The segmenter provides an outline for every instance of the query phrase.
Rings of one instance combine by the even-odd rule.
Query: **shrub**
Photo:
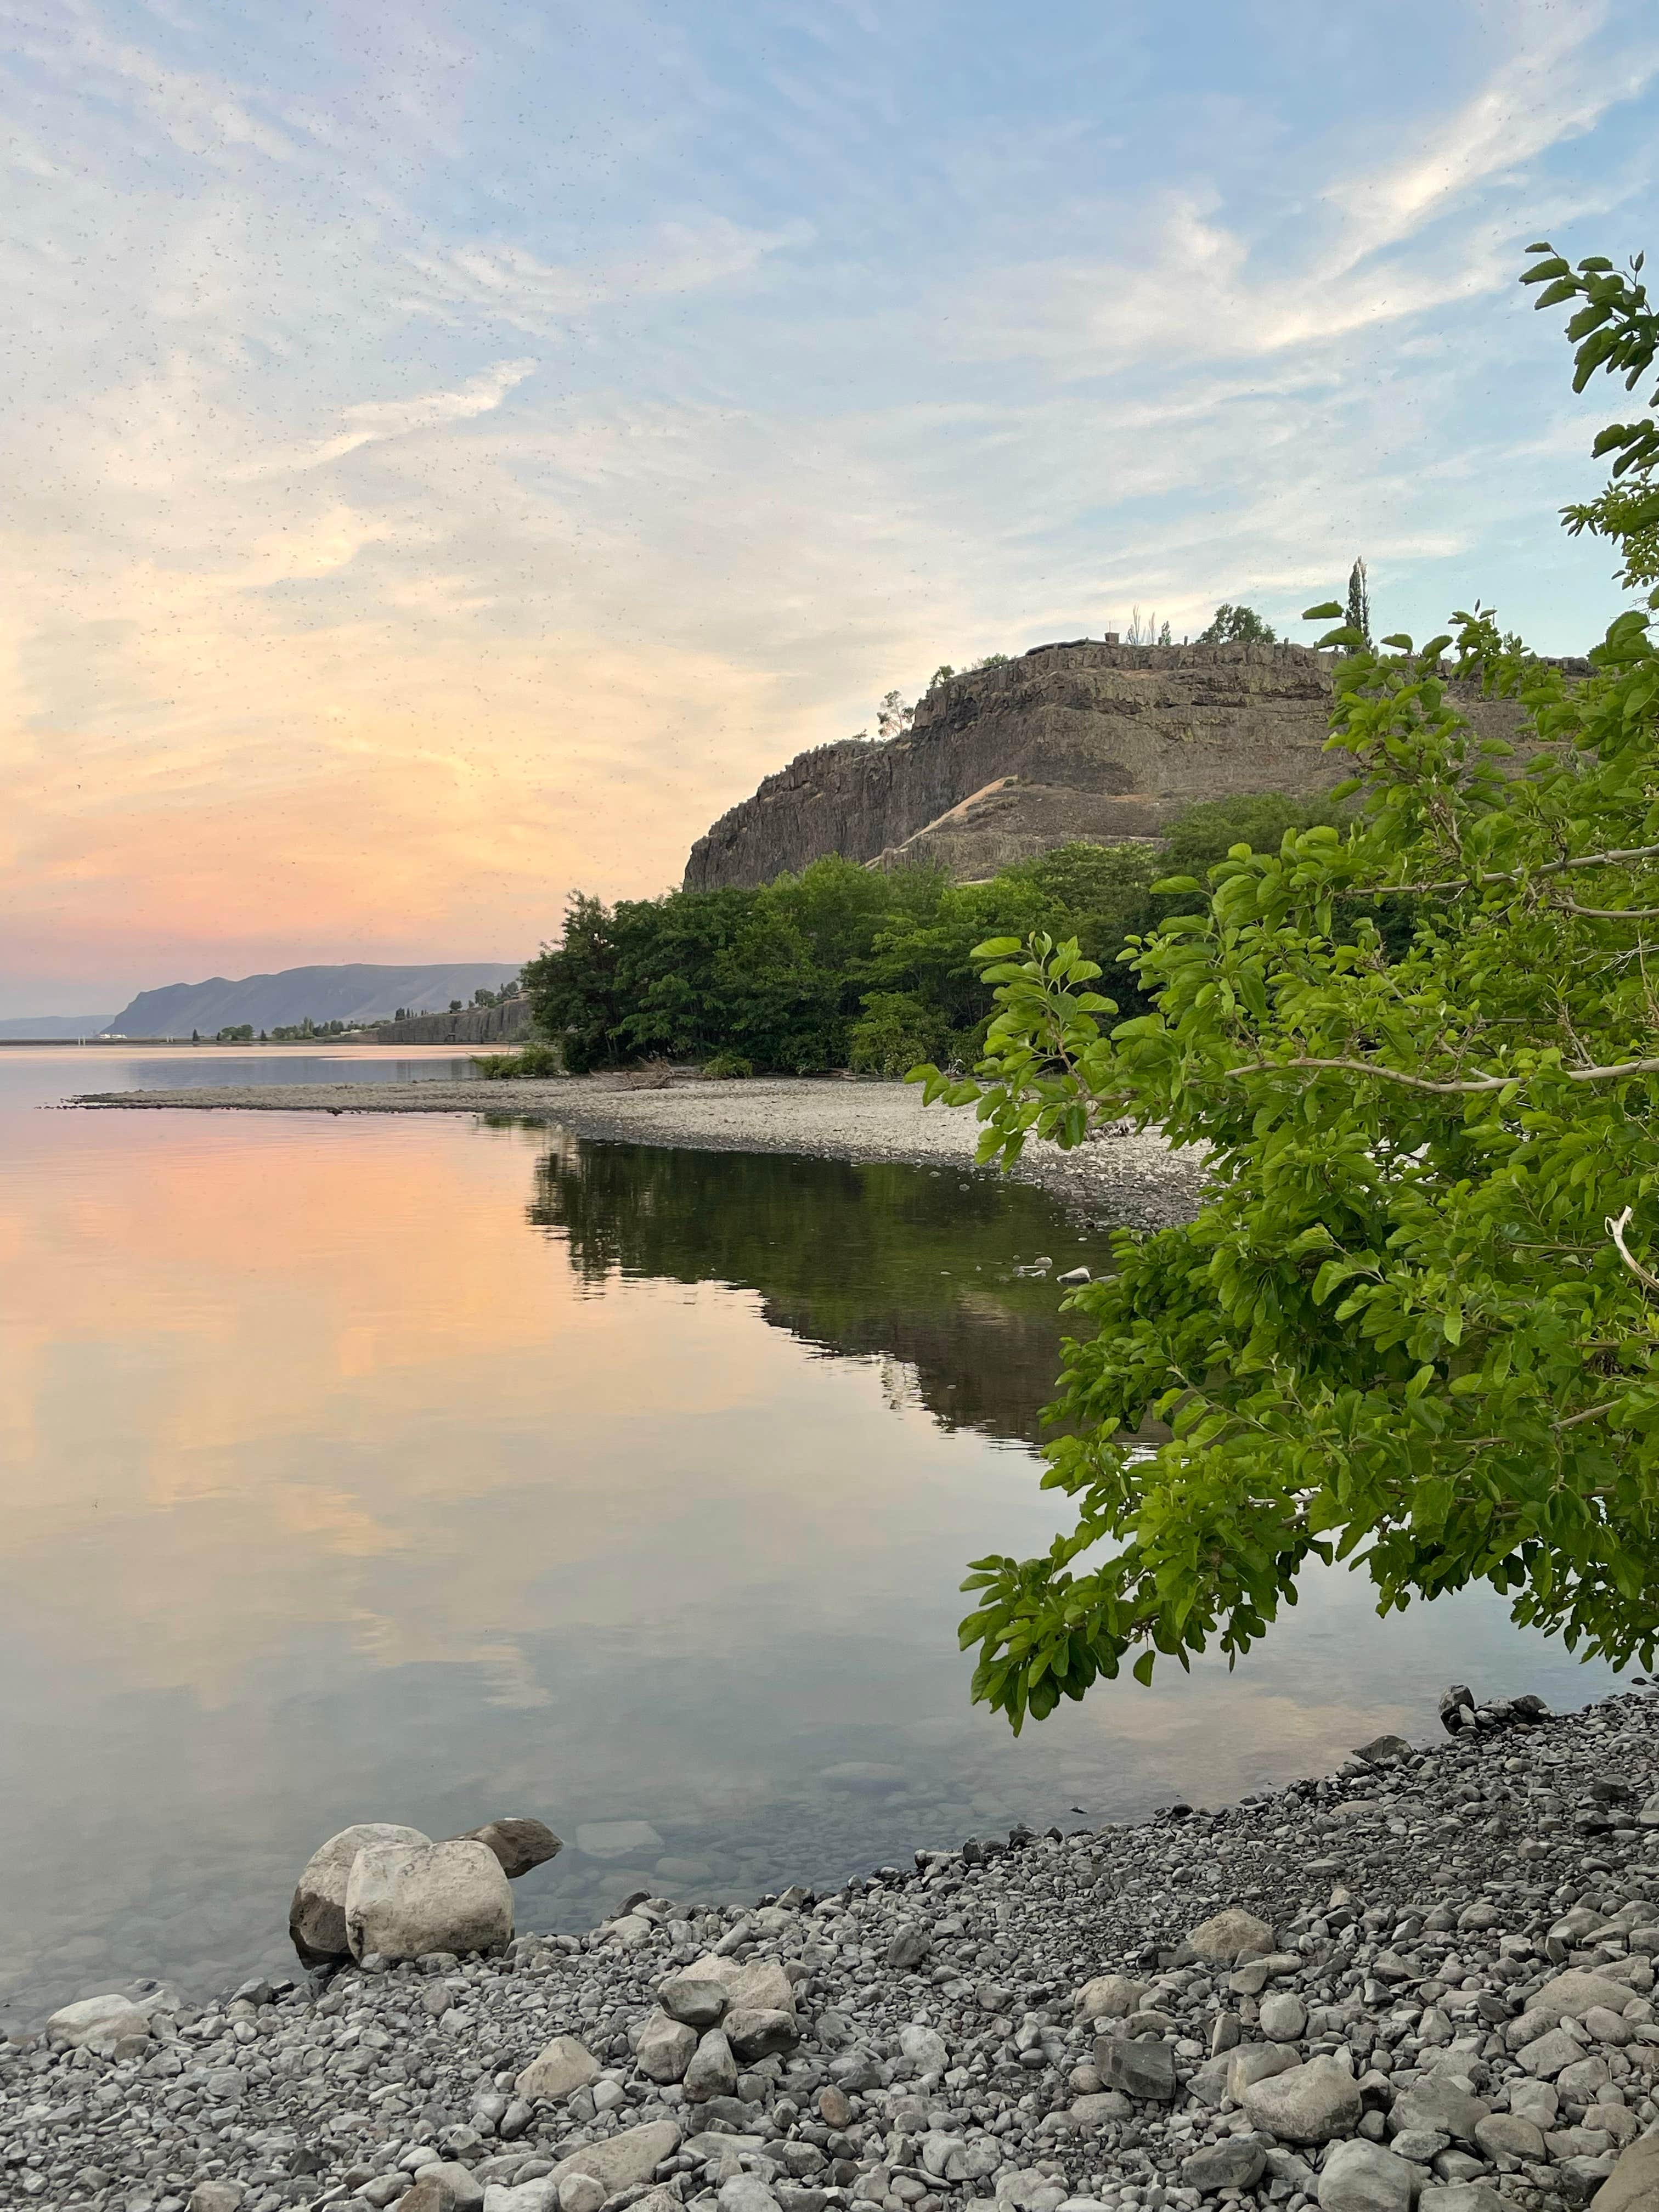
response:
[[[753,1062],[741,1054],[728,1050],[717,1053],[703,1066],[702,1073],[705,1077],[716,1079],[746,1079],[753,1077],[755,1071]]]
[[[917,1063],[951,1057],[951,1034],[948,1018],[915,993],[879,992],[866,994],[862,1001],[864,1012],[851,1030],[850,1066],[858,1071],[892,1078],[903,1076]]]
[[[472,1056],[472,1063],[485,1080],[544,1079],[562,1075],[564,1072],[562,1054],[556,1044],[532,1041],[517,1052]]]

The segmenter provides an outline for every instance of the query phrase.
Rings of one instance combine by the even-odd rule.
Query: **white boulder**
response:
[[[372,1844],[425,1844],[430,1840],[420,1831],[393,1824],[368,1822],[354,1824],[331,1836],[314,1853],[301,1873],[290,1905],[289,1933],[302,1965],[321,1966],[349,1953],[345,1917],[346,1890],[353,1863],[360,1850]]]
[[[374,1843],[358,1850],[348,1878],[345,1898],[346,1934],[352,1955],[359,1960],[374,1953],[392,1960],[419,1958],[434,1953],[494,1952],[512,1939],[514,1922],[513,1893],[499,1858],[485,1844],[454,1839],[439,1844]]]

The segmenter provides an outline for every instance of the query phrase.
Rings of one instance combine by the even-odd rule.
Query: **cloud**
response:
[[[471,241],[410,255],[411,306],[449,321],[478,313],[538,336],[553,332],[607,307],[626,307],[699,291],[753,273],[772,255],[810,243],[811,227],[799,222],[770,231],[753,230],[717,216],[663,222],[641,240],[631,255],[588,267],[547,263],[514,241]]]
[[[1411,628],[1467,586],[1543,618],[1542,645],[1580,644],[1609,594],[1592,549],[1555,544],[1553,510],[1591,480],[1556,337],[1518,314],[1515,242],[1574,220],[1622,227],[1650,202],[1653,33],[1632,8],[1519,9],[1458,46],[1455,68],[1395,83],[1385,109],[1304,71],[1164,64],[1142,40],[1116,109],[1058,70],[1070,16],[1020,50],[1051,71],[1031,96],[997,47],[951,43],[927,11],[884,17],[881,34],[780,7],[759,58],[720,41],[719,10],[668,30],[623,9],[624,60],[565,27],[432,7],[333,47],[230,46],[210,23],[120,21],[98,0],[50,9],[16,8],[29,82],[2,243],[15,371],[0,451],[12,494],[0,524],[0,738],[9,776],[0,917],[16,994],[61,977],[65,1005],[186,973],[360,954],[515,956],[556,927],[567,889],[658,890],[709,819],[795,750],[866,723],[873,699],[949,660],[1104,627],[1136,599],[1194,629],[1220,598],[1255,597],[1276,617],[1325,592],[1362,546],[1392,616]]]
[[[340,430],[317,444],[275,452],[232,469],[231,481],[251,482],[264,477],[308,470],[343,458],[365,446],[473,419],[500,407],[506,397],[536,370],[536,362],[526,359],[498,362],[454,390],[433,392],[405,398],[359,402],[344,409]]]

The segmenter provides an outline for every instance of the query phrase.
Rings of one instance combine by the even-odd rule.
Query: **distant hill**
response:
[[[487,962],[402,967],[365,964],[306,967],[234,980],[216,977],[198,984],[178,984],[142,993],[104,1025],[106,1031],[137,1037],[212,1036],[222,1028],[250,1024],[257,1031],[312,1020],[356,1023],[386,1019],[400,1007],[441,1012],[456,998],[468,1003],[478,988],[495,989],[519,973],[519,964]]]
[[[45,1042],[71,1041],[96,1036],[112,1026],[112,1018],[103,1014],[26,1017],[0,1018],[0,1042],[21,1040]]]

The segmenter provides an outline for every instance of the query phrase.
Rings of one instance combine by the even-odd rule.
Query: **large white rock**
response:
[[[760,1959],[746,1964],[710,1952],[684,1968],[677,1980],[710,1980],[726,1990],[730,2009],[795,2012],[794,1986],[776,1959]]]
[[[1245,2090],[1242,2101],[1252,2126],[1293,2144],[1320,2144],[1353,2132],[1361,2115],[1363,2099],[1354,2077],[1333,2059],[1322,2057],[1257,2081]]]
[[[552,2039],[517,2076],[515,2085],[519,2095],[528,2099],[559,2102],[598,2077],[601,2069],[598,2061],[580,2041],[566,2033]]]
[[[656,2083],[667,2084],[682,2081],[699,2043],[697,2028],[673,2019],[659,2008],[647,2019],[635,2054],[640,2069]]]
[[[353,1862],[344,1895],[346,1930],[351,1954],[359,1960],[374,1952],[390,1960],[414,1959],[441,1952],[459,1954],[496,1950],[513,1938],[514,1912],[511,1887],[497,1856],[483,1843],[454,1839],[441,1843],[374,1843],[360,1850]]]
[[[1410,2162],[1376,2144],[1356,2137],[1334,2144],[1319,2175],[1318,2201],[1322,2212],[1410,2212],[1418,2175]]]
[[[1267,1923],[1239,1908],[1230,1908],[1218,1913],[1191,1931],[1187,1941],[1196,1956],[1212,1965],[1234,1966],[1242,1953],[1267,1953],[1272,1950],[1273,1931]]]
[[[604,2184],[609,2194],[651,2180],[657,2165],[672,2154],[679,2142],[679,2129],[672,2120],[662,2120],[635,2126],[596,2143],[582,2146],[558,2162],[550,2179],[556,2184],[573,2172],[586,2172]]]
[[[320,1966],[349,1953],[344,1909],[348,1880],[358,1851],[370,1844],[424,1844],[430,1840],[420,1831],[391,1823],[356,1823],[333,1835],[315,1851],[300,1876],[290,1906],[289,1934],[303,1965]]]
[[[149,2014],[126,1997],[113,1994],[85,1999],[60,2008],[46,2023],[49,2045],[70,2048],[108,2046],[127,2036],[149,2037],[153,2032]]]

